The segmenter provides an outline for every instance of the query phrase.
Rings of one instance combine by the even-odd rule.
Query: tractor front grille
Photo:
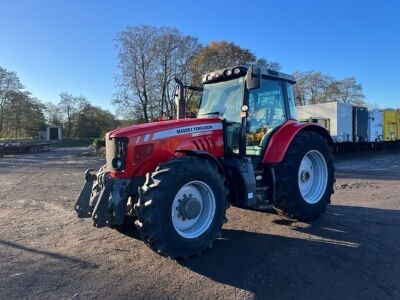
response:
[[[106,136],[106,162],[107,170],[111,171],[112,170],[121,171],[125,169],[126,165],[126,159],[128,147],[128,138],[124,137],[110,138],[108,133]]]

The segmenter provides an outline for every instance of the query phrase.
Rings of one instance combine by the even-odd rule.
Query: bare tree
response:
[[[294,92],[295,104],[300,106],[305,105],[306,105],[306,100],[308,100],[308,96],[309,90],[308,92],[309,84],[307,78],[307,73],[300,72],[296,72],[293,74],[296,78],[296,83],[294,86]]]
[[[309,72],[305,79],[306,79],[305,83],[307,84],[309,100],[309,103],[312,104],[320,103],[324,98],[323,92],[325,89],[328,83],[326,82],[326,78],[319,72]]]
[[[117,36],[117,45],[119,52],[119,64],[120,73],[116,78],[118,91],[112,103],[117,106],[117,111],[127,118],[133,118],[139,121],[147,122],[161,116],[172,116],[176,114],[176,106],[173,95],[174,82],[173,77],[179,77],[184,84],[201,85],[201,75],[209,71],[229,66],[254,63],[260,66],[279,70],[280,64],[261,58],[257,59],[254,53],[235,44],[227,41],[212,42],[205,47],[201,47],[196,37],[182,34],[178,29],[167,27],[141,26],[129,27]],[[199,97],[188,91],[188,101],[187,106],[192,109],[197,106]]]
[[[152,81],[151,75],[154,68],[155,56],[154,43],[157,33],[157,29],[153,26],[139,26],[129,27],[118,35],[117,40],[117,45],[119,49],[119,66],[121,73],[119,80],[120,93],[125,101],[129,99],[135,104],[140,103],[144,121],[147,122],[152,118],[152,111],[148,110],[150,102],[148,89]],[[119,103],[118,100],[114,102]]]
[[[160,111],[160,115],[163,116],[165,112],[169,115],[169,107],[167,103],[168,91],[167,93],[171,79],[171,77],[176,70],[174,70],[175,64],[179,50],[181,46],[180,41],[180,32],[176,29],[165,28],[161,28],[159,33],[155,40],[154,49],[156,54],[155,73],[155,77],[157,82],[154,82],[154,87],[158,90],[159,98]]]
[[[176,76],[187,78],[189,60],[194,56],[200,46],[196,38],[184,35],[177,29],[166,27],[139,26],[135,27],[131,27],[119,34],[117,41],[117,45],[119,49],[119,67],[122,73],[116,78],[119,89],[116,99],[112,102],[117,106],[119,112],[124,111],[124,116],[128,117],[128,113],[145,122],[147,122],[159,116],[175,114],[176,109],[175,104],[172,98],[172,90],[174,85],[173,78]]]
[[[266,60],[268,59],[262,58],[258,58],[255,63],[256,66],[262,68],[264,68],[272,70],[278,71],[282,68],[281,67],[280,63],[271,61]]]
[[[57,125],[61,125],[62,117],[62,113],[59,105],[57,105],[51,102],[48,102],[44,103],[44,113],[46,121],[52,124]]]
[[[323,74],[319,72],[310,71],[308,72],[295,72],[294,74],[297,82],[294,88],[296,105],[301,105],[334,102],[340,102],[362,104],[364,97],[361,85],[356,82],[355,78],[349,78],[342,80],[336,80],[332,75]]]
[[[72,115],[78,110],[77,105],[77,98],[72,95],[68,93],[64,92],[60,94],[60,101],[58,105],[60,109],[60,111],[64,114],[67,121],[67,137],[71,137],[72,127]]]
[[[364,104],[364,101],[365,97],[362,91],[362,85],[358,83],[354,77],[349,77],[337,82],[338,93],[338,97],[339,101],[346,103],[353,103],[359,105],[360,105]]]
[[[155,83],[156,91],[160,98],[160,116],[166,115],[169,116],[176,114],[176,106],[172,95],[172,91],[175,85],[173,78],[178,77],[186,84],[190,84],[191,77],[189,73],[189,62],[201,47],[196,38],[184,35],[176,29],[165,27],[160,27],[158,36],[155,41],[154,49],[156,54],[155,75],[156,80]]]

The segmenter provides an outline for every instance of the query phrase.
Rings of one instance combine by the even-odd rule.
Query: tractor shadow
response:
[[[64,262],[79,266],[80,267],[86,269],[94,269],[98,268],[98,265],[81,259],[66,255],[54,252],[36,249],[15,243],[10,241],[2,240],[0,238],[0,246],[22,251],[22,252],[26,252],[32,255],[47,257],[47,258]]]
[[[310,224],[294,222],[286,219],[275,221],[270,234],[231,229],[223,229],[222,238],[216,241],[212,250],[205,253],[201,257],[193,258],[186,262],[178,262],[183,266],[216,282],[232,286],[252,293],[255,298],[339,298],[368,298],[374,294],[377,298],[399,296],[400,292],[398,281],[400,274],[400,211],[358,207],[332,205],[322,217]]]
[[[126,217],[126,218],[123,225],[119,227],[115,228],[119,233],[138,240],[141,240],[141,236],[134,223],[136,219],[135,217]]]

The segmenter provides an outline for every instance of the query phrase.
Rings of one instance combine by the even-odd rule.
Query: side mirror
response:
[[[251,66],[248,70],[247,72],[246,81],[247,88],[250,90],[259,88],[261,83],[261,72],[260,68],[253,68],[253,66]]]

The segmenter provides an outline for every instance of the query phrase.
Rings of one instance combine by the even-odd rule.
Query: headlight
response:
[[[122,163],[121,159],[120,159],[116,157],[112,160],[112,167],[117,170],[121,168],[123,163]]]
[[[106,147],[106,155],[109,166],[111,168],[117,171],[122,171],[124,170],[126,166],[126,162],[128,146],[128,138],[124,137],[117,137],[110,140],[106,142],[106,146],[107,146],[107,142],[108,142],[109,146],[108,148]]]

